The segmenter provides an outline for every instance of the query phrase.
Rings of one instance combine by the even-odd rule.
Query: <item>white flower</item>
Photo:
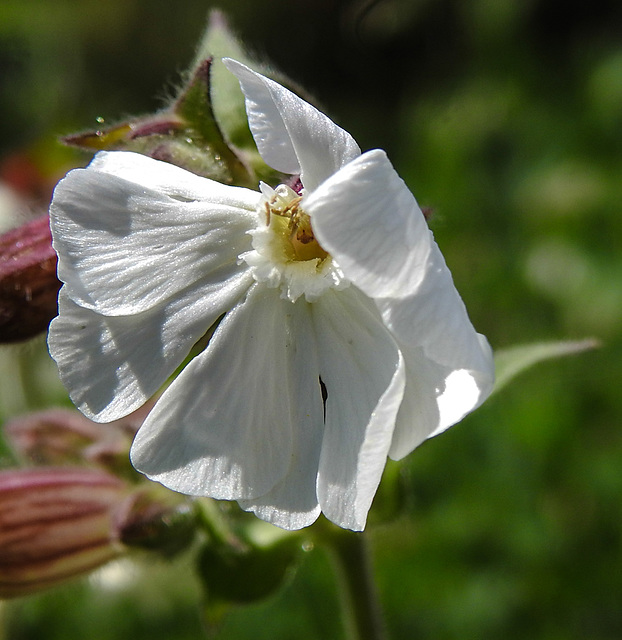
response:
[[[301,194],[284,185],[274,188],[261,184],[259,192],[220,184],[162,162],[128,152],[99,153],[87,168],[71,171],[56,189],[51,209],[54,244],[59,256],[58,274],[64,284],[59,297],[59,315],[50,328],[49,347],[74,402],[91,419],[106,422],[129,414],[152,396],[184,361],[193,345],[221,319],[207,347],[185,367],[163,394],[138,433],[131,452],[133,464],[147,476],[183,493],[238,501],[242,507],[285,529],[297,529],[311,524],[321,512],[341,527],[362,530],[388,455],[399,460],[426,439],[447,429],[485,400],[493,385],[492,353],[485,339],[474,331],[442,256],[415,200],[381,149],[362,154],[352,137],[315,108],[276,83],[229,59],[225,65],[238,77],[246,98],[249,123],[262,157],[276,170],[301,177]]]

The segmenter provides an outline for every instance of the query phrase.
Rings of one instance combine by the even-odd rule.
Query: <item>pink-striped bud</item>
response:
[[[118,540],[119,525],[117,515],[128,495],[128,487],[124,482],[106,472],[85,468],[32,468],[0,471],[0,597],[7,598],[24,595],[44,589],[91,570],[119,556],[125,550]]]
[[[131,440],[151,408],[153,403],[148,403],[136,411],[122,419],[106,424],[95,423],[75,410],[57,408],[34,412],[13,418],[4,425],[4,430],[8,440],[19,455],[30,463],[40,466],[95,464],[117,472],[130,469],[128,454]]]

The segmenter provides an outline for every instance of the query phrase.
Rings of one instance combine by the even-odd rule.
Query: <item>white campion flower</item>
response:
[[[99,153],[87,168],[72,171],[57,186],[50,212],[60,280],[59,315],[50,326],[49,347],[74,402],[86,416],[101,422],[116,420],[138,408],[160,388],[214,323],[223,316],[207,347],[189,363],[165,391],[138,432],[130,453],[134,466],[149,477],[181,493],[238,501],[241,507],[285,529],[299,529],[313,523],[321,511],[340,527],[362,530],[388,456],[399,460],[428,438],[443,432],[484,401],[494,385],[492,355],[486,339],[475,332],[443,259],[415,199],[380,149],[362,153],[352,137],[311,105],[273,81],[230,59],[224,63],[238,78],[245,96],[250,126],[262,158],[277,171],[300,176],[302,191],[260,184],[260,192],[220,184],[171,165],[129,152]]]

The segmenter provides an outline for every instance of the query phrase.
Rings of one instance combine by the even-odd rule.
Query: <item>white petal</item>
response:
[[[382,151],[371,151],[352,161],[305,199],[305,209],[311,216],[315,234],[322,246],[332,255],[347,277],[375,301],[382,314],[385,325],[395,337],[407,361],[408,381],[391,452],[391,457],[402,457],[425,439],[446,429],[483,402],[492,389],[494,375],[491,351],[484,338],[475,332],[462,301],[454,286],[450,273],[415,200]]]
[[[306,446],[304,438],[319,439],[323,428],[315,405],[321,403],[317,372],[313,358],[306,358],[307,339],[297,331],[300,306],[280,299],[278,291],[254,285],[247,298],[224,318],[204,353],[195,358],[162,396],[139,431],[131,450],[132,461],[137,469],[170,488],[190,495],[204,495],[222,499],[255,499],[268,493],[288,474],[293,456],[301,455]],[[295,510],[302,504],[307,505],[308,487],[300,487],[301,500],[290,507]]]
[[[250,248],[250,239],[247,233],[256,223],[255,207],[259,195],[249,190],[226,186],[195,176],[176,167],[135,154],[116,152],[99,156],[89,167],[72,171],[57,186],[50,210],[54,246],[59,256],[58,276],[66,285],[66,293],[79,305],[105,315],[129,315],[142,312],[164,302],[194,283],[196,287],[208,287],[227,279],[236,269],[237,255]],[[172,183],[179,178],[181,187],[174,193]],[[115,174],[129,175],[130,180]],[[171,184],[164,184],[168,176]]]
[[[299,299],[293,307],[295,315],[293,328],[294,334],[304,338],[298,341],[302,348],[296,349],[292,355],[292,371],[290,381],[292,385],[292,393],[296,400],[295,410],[299,416],[294,419],[294,424],[306,425],[310,424],[316,426],[294,429],[289,468],[283,479],[268,493],[253,500],[240,500],[239,504],[243,509],[254,512],[257,516],[284,529],[295,530],[308,526],[316,520],[320,512],[316,490],[316,486],[323,431],[323,404],[320,396],[319,375],[315,338],[310,323],[309,303]],[[288,308],[286,303],[284,311],[292,312],[292,307]]]
[[[385,465],[397,414],[402,398],[405,380],[404,363],[395,343],[382,323],[377,310],[362,294],[352,287],[343,291],[329,291],[312,306],[319,349],[320,373],[328,394],[326,405],[326,430],[322,447],[318,480],[318,493],[322,510],[328,518],[340,526],[356,530],[362,530]]]
[[[467,414],[479,406],[491,392],[493,380],[490,373],[464,369],[456,369],[438,364],[425,356],[421,348],[411,350],[401,347],[407,364],[407,381],[403,402],[400,408],[389,455],[392,459],[399,460],[427,439],[439,434],[458,422]],[[480,335],[483,351],[491,351],[484,337]]]
[[[375,300],[382,313],[385,323],[397,338],[399,343],[412,347],[421,346],[426,357],[442,365],[457,369],[467,369],[480,372],[492,381],[494,370],[491,351],[485,339],[476,332],[469,318],[464,304],[453,283],[452,276],[436,243],[432,242],[430,253],[424,267],[418,288],[407,297],[379,298]]]
[[[79,306],[70,300],[63,286],[59,296],[59,316],[52,321],[48,341],[51,354],[58,364],[60,375],[74,403],[84,414],[96,421],[106,422],[125,416],[140,406],[154,394],[181,363],[195,342],[202,337],[219,316],[234,304],[250,286],[252,279],[248,272],[240,269],[238,275],[219,285],[215,291],[190,289],[168,303],[131,316],[104,316]]]
[[[311,216],[314,232],[321,246],[333,256],[348,278],[370,297],[407,296],[417,286],[421,278],[421,269],[430,250],[431,236],[424,218],[412,194],[397,174],[383,151],[373,150],[350,162],[304,200],[305,211]]]
[[[426,358],[423,354],[421,348],[412,349],[408,351],[402,348],[402,352],[406,365],[406,384],[402,403],[398,415],[389,454],[391,458],[397,460],[402,458],[429,437],[432,432],[440,423],[440,412],[437,399],[447,373],[446,369]]]
[[[281,85],[253,71],[240,63],[230,59],[224,59],[225,66],[238,78],[245,96],[249,124],[259,151],[266,163],[279,171],[291,174],[300,173],[302,182],[307,191],[311,191],[338,169],[360,154],[360,149],[350,134],[338,126],[324,114]]]
[[[404,405],[401,410],[390,455],[395,458],[400,458],[408,453],[424,439],[440,433],[460,420],[484,401],[492,390],[494,382],[494,364],[491,350],[485,338],[476,332],[469,319],[464,304],[455,288],[449,271],[437,245],[433,242],[428,260],[423,270],[424,277],[416,291],[407,298],[376,300],[386,325],[396,337],[407,361],[408,379]]]

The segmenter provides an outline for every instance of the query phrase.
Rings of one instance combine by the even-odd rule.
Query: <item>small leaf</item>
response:
[[[520,345],[498,350],[495,353],[496,381],[494,393],[497,392],[518,375],[527,369],[541,362],[552,359],[576,354],[595,349],[601,346],[596,339],[590,338],[578,341],[561,341]]]
[[[249,128],[244,97],[236,77],[225,68],[221,61],[221,57],[232,57],[259,71],[267,72],[264,66],[250,60],[228,27],[224,17],[219,11],[213,11],[191,68],[183,77],[183,82],[175,99],[162,110],[110,126],[66,136],[62,140],[65,144],[90,151],[109,150],[122,150],[131,151],[173,164],[199,175],[223,183],[255,189],[259,181],[270,183],[283,182],[283,177],[265,163],[259,154]]]

